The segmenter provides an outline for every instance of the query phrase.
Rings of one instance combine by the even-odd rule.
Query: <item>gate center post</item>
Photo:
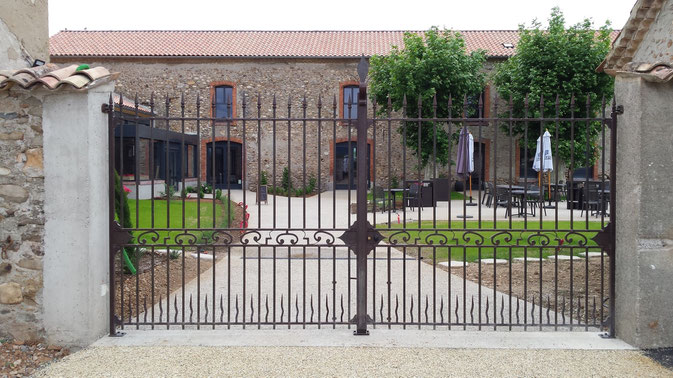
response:
[[[367,220],[367,160],[361,156],[358,156],[357,163],[357,221],[358,225],[357,230],[357,243],[355,252],[357,257],[357,329],[354,334],[359,335],[368,335],[366,314],[367,294],[367,256],[368,252],[367,241],[367,227],[369,224]],[[360,79],[357,108],[357,149],[360,153],[358,155],[362,155],[362,151],[367,151],[367,111],[366,84],[365,82],[368,69],[368,65],[363,57],[358,66],[358,71]]]

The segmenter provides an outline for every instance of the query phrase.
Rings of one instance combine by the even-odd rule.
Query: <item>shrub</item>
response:
[[[197,192],[197,188],[193,186],[190,186],[186,188],[188,194],[189,193],[195,193]]]
[[[123,228],[134,228],[131,219],[130,209],[128,203],[128,194],[123,190],[123,186],[119,174],[115,171],[115,211],[117,220],[118,220]],[[142,249],[131,247],[125,247],[124,250],[134,266],[142,255]],[[129,271],[125,265],[125,271]],[[123,220],[121,215],[123,211]]]
[[[215,193],[215,197],[217,200],[221,200],[222,195],[222,191],[221,189],[217,189]]]
[[[160,196],[166,198],[172,197],[175,195],[176,189],[172,186],[168,184],[164,184],[164,191],[162,192],[160,192]]]
[[[394,188],[399,188],[399,182],[397,176],[392,176],[391,179],[391,187]]]
[[[266,171],[261,171],[260,174],[260,185],[268,185],[268,180]]]
[[[203,183],[200,189],[206,194],[212,194],[213,186],[205,183]]]
[[[285,167],[282,174],[281,186],[286,192],[290,192],[292,188],[292,181],[290,175],[290,171],[288,167]]]
[[[310,177],[309,179],[309,183],[307,189],[308,189],[308,193],[313,193],[316,188],[317,182],[315,177]]]

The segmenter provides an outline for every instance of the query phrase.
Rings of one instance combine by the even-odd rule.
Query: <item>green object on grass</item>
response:
[[[128,270],[129,270],[132,275],[134,275],[136,274],[136,270],[129,257],[125,249],[122,249],[123,257]]]
[[[78,66],[76,70],[76,71],[80,71],[85,70],[90,68],[89,65],[85,64],[81,64],[83,65]]]
[[[123,186],[119,175],[115,170],[115,211],[117,220],[121,223],[122,227],[127,228],[131,228],[133,227],[130,216],[131,213],[129,208],[127,194],[123,189]],[[130,247],[122,247],[123,258],[129,272],[135,275],[136,270],[130,259],[129,254],[135,251]],[[123,212],[123,219],[120,219],[122,215],[119,214]]]

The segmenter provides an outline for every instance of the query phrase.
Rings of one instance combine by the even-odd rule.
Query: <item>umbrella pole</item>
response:
[[[552,209],[556,207],[552,205],[551,190],[551,172],[547,172],[548,174],[548,206],[547,204],[546,208]]]
[[[466,204],[466,206],[477,206],[477,204],[475,203],[473,203],[472,188],[472,177],[470,172],[469,177],[469,194],[470,198],[469,203]]]

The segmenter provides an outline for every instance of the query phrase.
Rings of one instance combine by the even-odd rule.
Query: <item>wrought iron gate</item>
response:
[[[240,118],[230,110],[237,104],[228,103],[227,119],[204,115],[209,105],[198,97],[192,107],[182,97],[177,107],[166,97],[161,110],[153,95],[146,105],[117,96],[102,108],[109,114],[110,163],[110,333],[115,336],[120,328],[200,328],[353,327],[355,335],[366,335],[370,327],[394,328],[604,330],[614,336],[614,254],[616,123],[616,105],[607,117],[604,99],[601,115],[560,117],[558,99],[555,117],[544,116],[541,101],[539,115],[522,117],[513,117],[511,102],[494,100],[492,117],[486,116],[483,98],[473,104],[463,97],[463,114],[436,117],[437,102],[425,105],[418,99],[418,115],[407,114],[406,99],[402,109],[368,107],[366,78],[369,66],[363,58],[358,67],[359,85],[358,99],[345,99],[343,110],[319,97],[311,111],[306,98],[301,99],[300,116],[294,115],[290,97],[285,117],[279,115],[280,102],[273,96],[270,109],[262,109],[263,100],[242,95]],[[589,161],[589,122],[600,122],[598,175],[590,178],[591,168],[575,169],[578,159],[572,152],[568,177],[559,176],[559,163],[543,183],[529,174],[528,132],[520,139],[511,131],[514,124],[540,123],[540,135],[548,128],[558,157],[559,124],[569,124],[571,134],[587,131],[585,163]],[[431,163],[424,170],[420,155],[410,150],[406,131],[417,126],[418,150],[426,143],[421,134],[432,129],[433,162],[438,152],[437,134],[471,130],[476,144],[476,174],[456,177],[457,166]],[[356,190],[334,191],[341,174],[352,178],[356,169]],[[337,161],[336,145],[348,141],[348,156]],[[433,117],[422,116],[423,105],[434,108]],[[455,156],[457,147],[448,143],[448,158]],[[477,117],[466,116],[469,106],[476,107]],[[452,192],[448,186],[455,182],[463,188]],[[340,116],[352,114],[351,107],[357,107],[357,118]],[[125,189],[132,206],[124,208]],[[219,155],[226,156],[227,163],[215,162]],[[215,143],[227,152],[215,154]],[[229,173],[239,168],[240,177]],[[227,165],[224,173],[215,170]],[[240,160],[240,168],[230,162]]]

